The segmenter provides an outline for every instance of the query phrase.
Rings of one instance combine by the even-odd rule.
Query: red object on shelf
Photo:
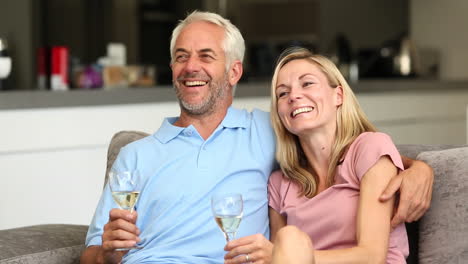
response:
[[[48,84],[48,65],[47,48],[43,47],[38,49],[37,56],[37,84],[39,89],[47,89],[49,85]]]
[[[67,90],[69,82],[68,81],[68,68],[69,52],[67,47],[63,46],[53,46],[51,50],[51,90]]]

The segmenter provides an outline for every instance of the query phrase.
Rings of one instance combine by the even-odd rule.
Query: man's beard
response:
[[[209,82],[209,90],[207,96],[199,103],[190,103],[184,100],[183,95],[178,86],[178,83],[174,83],[175,92],[182,110],[192,115],[202,115],[212,113],[218,104],[226,97],[229,85],[226,75],[221,79],[217,82]]]

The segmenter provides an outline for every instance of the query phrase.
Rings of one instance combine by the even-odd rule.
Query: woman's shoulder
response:
[[[377,143],[384,142],[390,140],[391,142],[391,138],[388,134],[381,132],[363,132],[354,140],[353,144],[373,143]]]
[[[271,187],[279,189],[284,188],[284,186],[288,186],[291,182],[291,179],[286,176],[285,175],[280,168],[279,170],[273,171],[270,176],[269,179],[269,184]]]
[[[393,148],[395,146],[391,138],[388,134],[380,132],[363,132],[352,142],[349,148],[350,152],[367,151],[371,149],[379,149],[391,147]]]
[[[379,160],[379,158],[385,155],[389,156],[395,165],[401,169],[403,168],[400,155],[390,136],[384,133],[378,132],[364,132],[357,137],[351,145],[345,159],[355,171],[359,178],[363,176],[365,172]]]
[[[282,180],[286,180],[286,178],[285,178],[283,173],[281,169],[279,169],[277,170],[272,172],[269,179],[271,180],[269,181],[281,182]]]

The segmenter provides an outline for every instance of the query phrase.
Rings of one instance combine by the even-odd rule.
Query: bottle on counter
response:
[[[49,89],[55,91],[64,91],[69,89],[69,48],[66,46],[59,46],[55,45],[50,47],[40,47],[37,52],[37,85],[40,90]]]

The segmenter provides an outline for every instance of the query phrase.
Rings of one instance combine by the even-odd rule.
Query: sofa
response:
[[[408,234],[410,239],[410,255],[407,263],[435,264],[448,263],[468,263],[468,208],[468,145],[455,146],[451,145],[397,145],[398,149],[402,155],[422,160],[431,165],[434,171],[433,197],[431,207],[421,220],[407,225]],[[80,225],[71,225],[51,224],[17,228],[6,230],[0,230],[0,264],[11,264],[15,263],[28,264],[32,263],[57,264],[79,263],[79,258],[84,246],[84,241],[88,226]],[[134,131],[121,131],[112,138],[108,150],[107,171],[110,168],[121,147],[135,140],[145,137],[146,133]],[[104,181],[108,180],[106,175]]]

